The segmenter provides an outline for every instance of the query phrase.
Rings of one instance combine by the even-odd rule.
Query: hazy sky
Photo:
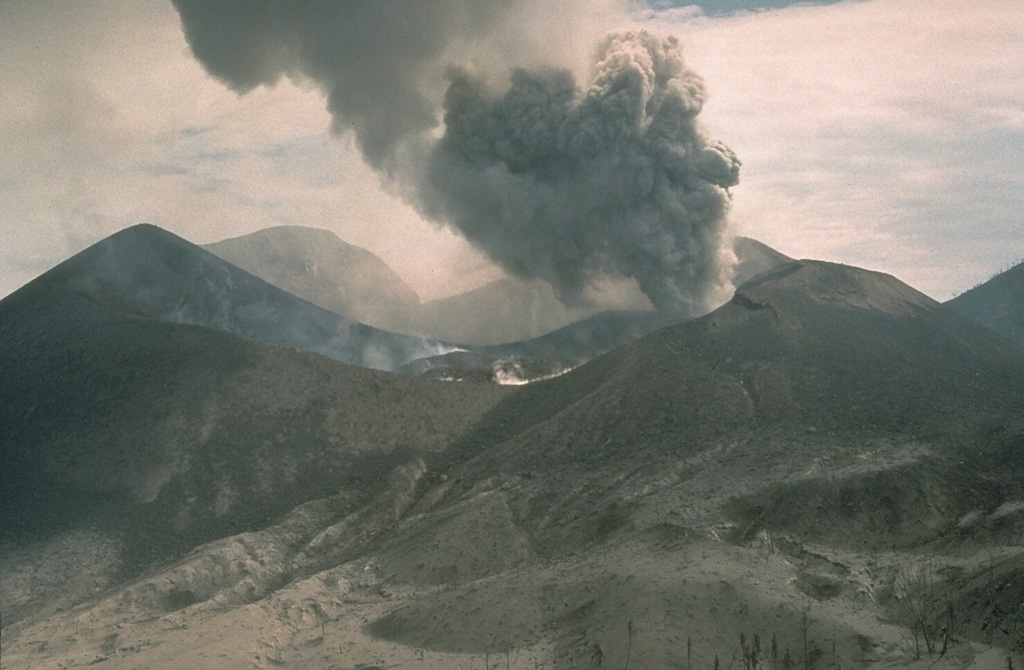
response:
[[[1024,5],[1018,0],[850,0],[819,5],[709,0],[701,8],[660,0],[644,11],[595,16],[589,1],[555,3],[578,29],[577,40],[568,39],[564,27],[535,39],[573,47],[584,63],[590,35],[614,22],[679,36],[688,64],[702,76],[711,97],[701,116],[704,126],[736,153],[743,162],[730,216],[735,232],[755,237],[789,255],[844,262],[889,272],[942,301],[1024,258]],[[332,134],[324,94],[311,83],[286,79],[240,96],[207,74],[189,52],[177,13],[168,0],[0,0],[0,297],[98,239],[136,222],[149,221],[201,244],[284,223],[324,228],[383,257],[426,299],[462,290],[499,274],[491,264],[453,233],[426,221],[382,186],[346,134]]]

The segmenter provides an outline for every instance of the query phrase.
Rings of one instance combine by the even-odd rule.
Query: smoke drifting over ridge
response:
[[[677,41],[636,30],[611,32],[600,43],[589,80],[581,84],[563,62],[539,63],[535,48],[524,67],[495,66],[494,45],[538,45],[535,29],[546,24],[550,43],[562,39],[550,22],[529,17],[564,5],[522,0],[481,3],[465,0],[434,2],[257,3],[175,0],[190,47],[208,71],[241,93],[285,76],[313,81],[326,92],[335,132],[352,131],[364,158],[427,217],[451,226],[511,274],[549,281],[567,305],[584,301],[588,286],[605,276],[631,277],[659,310],[682,317],[709,309],[728,289],[734,258],[726,236],[727,189],[738,182],[739,161],[728,148],[707,138],[696,119],[706,98],[702,79],[686,67]]]

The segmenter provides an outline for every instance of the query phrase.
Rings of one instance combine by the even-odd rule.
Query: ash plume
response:
[[[481,82],[463,71],[453,71],[445,102],[445,133],[430,155],[420,191],[425,212],[450,223],[509,271],[550,281],[566,301],[580,300],[591,278],[614,273],[635,279],[658,309],[693,313],[728,279],[723,244],[729,187],[737,184],[739,161],[724,145],[706,140],[695,120],[706,98],[701,80],[685,66],[677,42],[640,31],[627,31],[609,35],[600,47],[593,75],[586,88],[578,86],[568,71],[529,72],[514,71],[508,91],[493,96]]]
[[[281,76],[312,80],[326,92],[335,132],[352,131],[366,160],[426,217],[452,227],[512,275],[549,281],[565,304],[585,303],[588,288],[604,277],[631,277],[659,311],[685,317],[708,310],[728,291],[734,259],[727,235],[728,189],[738,182],[739,160],[727,147],[708,138],[696,119],[707,97],[701,78],[686,66],[677,40],[638,30],[615,31],[601,39],[590,74],[581,80],[562,62],[538,63],[537,52],[549,58],[558,50],[535,49],[526,65],[496,77],[494,47],[501,43],[539,44],[535,35],[507,35],[510,25],[530,32],[546,22],[524,18],[546,4],[530,0],[483,3],[460,0],[438,2],[250,3],[175,0],[191,50],[210,72],[240,92],[275,83]],[[549,43],[561,38],[547,20]]]

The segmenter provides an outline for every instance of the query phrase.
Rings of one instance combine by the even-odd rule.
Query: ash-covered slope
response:
[[[817,665],[830,636],[839,660],[910,656],[897,631],[864,623],[908,624],[903,602],[925,597],[963,608],[957,634],[1013,647],[1015,631],[1024,630],[1024,608],[978,597],[985,588],[1004,590],[1015,603],[1024,598],[1024,352],[891,277],[827,262],[799,261],[745,284],[728,304],[700,319],[656,332],[558,378],[530,385],[501,402],[461,443],[460,461],[434,495],[445,500],[431,518],[411,520],[376,552],[384,575],[397,583],[433,583],[444,570],[464,580],[492,578],[523,562],[600,556],[622,546],[621,563],[561,575],[561,601],[545,604],[542,587],[534,594],[543,604],[515,622],[452,615],[436,626],[440,611],[457,601],[421,602],[381,620],[372,630],[389,639],[484,652],[490,626],[504,627],[519,646],[548,634],[564,667],[580,667],[599,647],[621,664],[630,644],[638,667],[679,667],[684,632],[699,640],[701,663],[734,650],[739,633],[760,632],[762,643],[777,631],[787,647],[796,641],[797,611],[815,605]],[[489,523],[504,524],[497,554],[415,552],[410,539],[444,542],[453,527],[474,528],[473,547],[490,541],[479,511],[487,505]],[[789,562],[784,570],[740,566],[738,556],[767,558],[781,551]],[[481,584],[469,592],[481,602],[506,599],[515,589]],[[946,604],[928,610],[928,631],[936,640]],[[735,566],[750,578],[700,565],[709,560]],[[648,573],[632,566],[660,562],[664,550],[675,556]],[[679,570],[678,581],[666,580],[658,570]],[[649,622],[634,637],[633,617]]]
[[[677,324],[677,318],[648,310],[606,310],[587,316],[582,311],[576,321],[529,339],[472,347],[473,352],[456,352],[420,359],[402,368],[402,372],[446,378],[461,379],[486,376],[502,383],[522,383],[557,375],[588,360],[634,341],[662,327]],[[738,237],[734,243],[739,261],[734,282],[738,285],[773,269],[792,262],[788,257],[753,239]],[[459,303],[467,314],[487,313],[486,304],[504,305],[502,317],[489,321],[496,330],[487,339],[499,339],[506,320],[512,318],[516,308],[522,308],[524,301],[498,295],[495,283],[448,300],[453,302],[466,299]],[[527,320],[536,325],[536,311],[530,310]],[[511,286],[517,285],[514,280],[508,280]],[[446,313],[442,308],[437,315]],[[549,325],[556,321],[547,319]]]
[[[397,325],[407,325],[407,320],[419,307],[419,296],[384,261],[365,249],[345,242],[329,231],[299,226],[280,226],[206,245],[206,250],[268,282],[323,308],[372,326],[395,331]]]
[[[114,234],[71,258],[7,297],[0,306],[6,320],[20,324],[89,310],[97,310],[223,330],[258,341],[317,352],[339,361],[389,371],[414,359],[447,351],[453,347],[432,341],[378,330],[320,308],[262,280],[171,233],[147,224],[140,224]],[[44,302],[50,308],[44,313],[32,312],[34,303]],[[50,324],[55,328],[62,327],[59,317]],[[30,327],[46,329],[47,324],[40,323]]]
[[[462,350],[418,359],[398,369],[400,373],[450,380],[487,379],[503,384],[519,385],[557,376],[593,358],[634,341],[663,326],[678,323],[678,317],[651,311],[603,311],[531,339],[494,345],[469,347]]]
[[[982,284],[954,298],[945,304],[951,308],[991,329],[1019,345],[1024,346],[1024,262],[1023,262],[999,274]]]
[[[701,319],[665,329],[615,351],[557,379],[530,386],[506,400],[492,412],[469,443],[488,445],[485,469],[530,469],[555,463],[571,468],[624,466],[633,459],[687,456],[721,439],[750,441],[752,451],[776,439],[793,440],[795,460],[824,456],[841,440],[901,440],[925,443],[948,465],[959,463],[968,444],[973,465],[989,467],[1004,459],[1007,474],[1019,476],[1024,466],[1024,352],[891,277],[851,267],[801,260],[745,284],[728,304]],[[797,444],[817,445],[824,453],[813,456],[794,448]]]
[[[5,666],[102,662],[109,668],[178,667],[217,657],[220,667],[467,667],[487,662],[522,668],[658,668],[743,666],[757,635],[761,667],[1004,668],[1008,649],[1020,660],[1024,609],[1024,353],[1003,339],[886,275],[827,263],[800,261],[746,283],[729,303],[701,319],[661,330],[562,375],[506,395],[478,420],[467,422],[451,447],[396,467],[383,492],[353,508],[336,496],[308,502],[256,531],[222,540],[68,612],[4,628]],[[40,639],[63,640],[41,650]]]
[[[79,294],[73,301],[58,282],[41,282],[0,302],[0,492],[0,536],[7,579],[15,569],[45,568],[57,553],[79,569],[52,582],[46,572],[32,584],[4,581],[4,625],[39,606],[65,607],[93,590],[132,575],[152,561],[174,558],[201,542],[260,527],[307,500],[330,498],[328,515],[348,513],[385,490],[394,468],[446,447],[503,393],[492,384],[446,384],[347,366],[315,354],[258,343],[218,330],[165,322],[99,306]],[[92,540],[78,543],[84,532]]]
[[[641,426],[651,424],[644,417],[662,414],[673,417],[679,429],[720,431],[736,424],[726,418],[734,415],[741,424],[775,424],[831,430],[899,432],[922,435],[968,432],[992,416],[1012,416],[1024,401],[1023,352],[919,292],[886,275],[844,265],[805,260],[782,266],[740,287],[731,301],[701,319],[662,330],[613,352],[570,375],[521,391],[506,403],[551,407],[542,397],[555,397],[580,408],[613,401],[619,408],[603,423]],[[597,384],[572,381],[583,376],[616,381]],[[690,374],[716,381],[712,385],[686,381]],[[709,388],[729,389],[723,398],[709,392]],[[586,389],[587,404],[572,389]],[[668,402],[684,412],[669,411]],[[600,408],[586,411],[600,416]]]

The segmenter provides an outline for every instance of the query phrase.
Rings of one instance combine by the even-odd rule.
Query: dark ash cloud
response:
[[[609,35],[600,47],[593,77],[581,87],[567,71],[513,72],[510,89],[497,96],[466,72],[454,71],[445,101],[445,133],[431,154],[419,192],[423,211],[451,224],[513,274],[544,279],[554,285],[567,302],[578,301],[593,278],[615,273],[635,279],[656,308],[689,314],[707,307],[706,302],[729,278],[725,235],[729,188],[738,182],[739,161],[727,147],[706,138],[696,120],[705,99],[704,83],[684,63],[677,42],[641,31],[627,31]]]
[[[739,161],[728,148],[708,138],[696,120],[705,100],[703,81],[685,64],[677,41],[638,30],[611,33],[600,43],[589,79],[580,83],[563,63],[513,70],[506,85],[496,87],[492,56],[475,57],[489,38],[512,25],[533,26],[524,17],[544,4],[525,0],[481,3],[465,0],[438,2],[217,2],[175,0],[191,49],[209,71],[241,93],[285,76],[313,81],[325,91],[336,132],[352,131],[368,163],[390,180],[425,216],[453,227],[511,274],[550,282],[567,305],[582,301],[588,287],[604,276],[632,277],[659,310],[684,316],[707,310],[729,284],[733,256],[725,234],[729,188],[738,182]]]
[[[375,169],[384,169],[403,139],[432,129],[437,121],[429,84],[441,58],[452,43],[487,32],[513,3],[509,0],[482,3],[474,0],[446,0],[442,1],[394,0],[385,4],[371,0],[320,1],[314,0],[272,0],[254,3],[246,0],[172,0],[179,13],[188,43],[207,71],[241,94],[262,85],[273,85],[284,76],[312,80],[325,91],[336,131],[353,129],[365,158]]]

